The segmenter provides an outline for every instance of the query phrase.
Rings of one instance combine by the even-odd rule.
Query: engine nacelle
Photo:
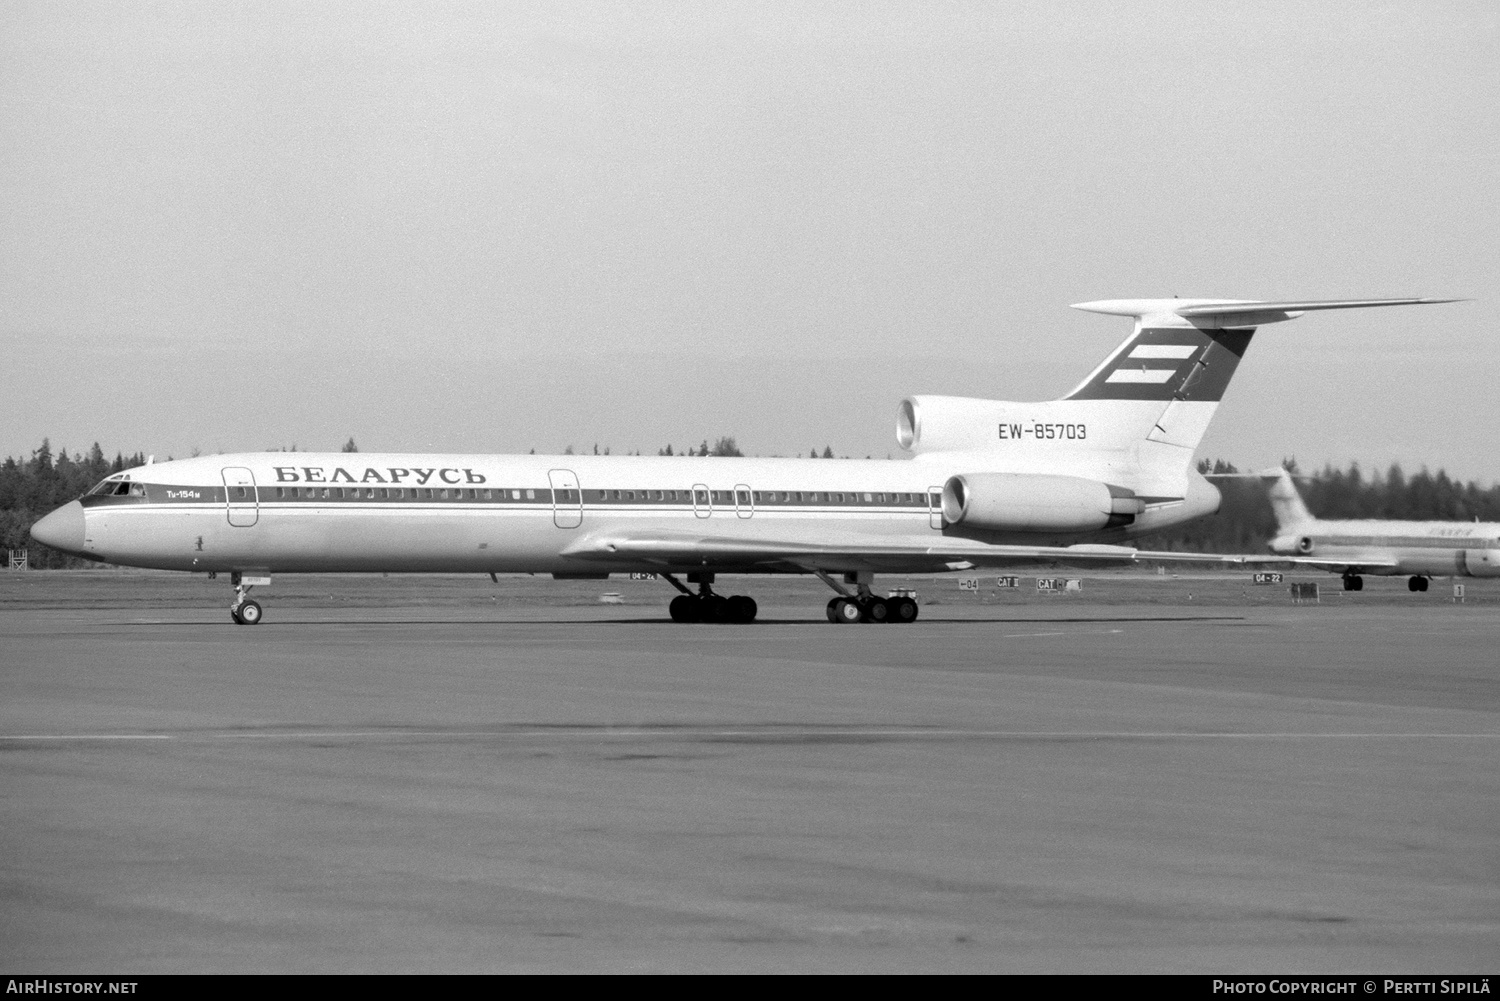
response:
[[[1129,490],[1078,477],[1035,474],[1001,473],[977,473],[952,476],[944,486],[941,506],[947,523],[983,530],[1023,532],[1086,532],[1129,525],[1145,507]]]
[[[1500,576],[1500,549],[1491,548],[1489,549],[1469,549],[1464,551],[1464,568],[1469,575],[1477,577],[1495,577]]]
[[[995,429],[1008,412],[1014,411],[1017,405],[983,399],[937,396],[914,396],[902,401],[898,408],[896,438],[900,448],[915,452],[992,450],[996,445]]]
[[[1271,552],[1283,555],[1310,555],[1315,548],[1315,541],[1311,536],[1283,534],[1274,538],[1267,544]]]

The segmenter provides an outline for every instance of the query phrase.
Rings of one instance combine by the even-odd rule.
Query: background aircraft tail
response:
[[[1295,485],[1293,476],[1285,467],[1272,467],[1261,471],[1205,474],[1205,478],[1211,481],[1227,479],[1257,479],[1266,483],[1269,498],[1278,530],[1283,531],[1294,529],[1317,520],[1310,512]]]
[[[1259,474],[1269,483],[1268,494],[1278,529],[1283,530],[1316,520],[1303,501],[1290,473],[1284,468],[1279,467]]]

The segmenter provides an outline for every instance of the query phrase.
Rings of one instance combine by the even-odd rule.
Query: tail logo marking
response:
[[[1066,399],[1156,400],[1165,404],[1173,400],[1218,403],[1251,339],[1251,330],[1209,330],[1174,328],[1142,328],[1088,378]]]
[[[1111,383],[1163,384],[1171,379],[1176,373],[1177,369],[1133,369],[1121,368],[1112,372],[1105,381]]]
[[[1198,345],[1186,344],[1137,344],[1129,354],[1129,358],[1148,359],[1173,359],[1182,360],[1192,357],[1198,349]]]

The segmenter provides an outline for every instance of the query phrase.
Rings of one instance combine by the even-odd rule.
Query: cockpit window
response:
[[[131,483],[127,480],[106,479],[90,490],[86,496],[123,496],[131,493]],[[144,496],[144,488],[142,487],[139,496]]]

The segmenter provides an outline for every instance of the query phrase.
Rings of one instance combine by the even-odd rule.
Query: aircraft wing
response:
[[[751,539],[659,532],[603,533],[579,539],[562,550],[563,555],[587,561],[648,564],[670,569],[742,567],[768,569],[840,571],[854,569],[918,572],[935,572],[984,566],[1001,567],[1042,564],[1055,564],[1099,567],[1158,561],[1223,566],[1283,564],[1293,561],[1279,556],[1231,555],[1138,550],[1127,546],[1099,545],[1052,546],[988,545],[961,539],[936,540],[930,545],[900,545],[877,537],[853,536],[827,538],[814,542],[768,539]]]
[[[1281,562],[1295,565],[1312,567],[1336,573],[1394,569],[1400,565],[1397,561],[1385,556],[1368,559],[1347,559],[1336,560],[1313,557],[1282,556],[1275,558]]]

